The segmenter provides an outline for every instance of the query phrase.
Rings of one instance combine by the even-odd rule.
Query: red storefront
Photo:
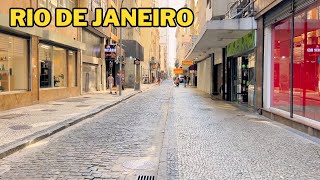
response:
[[[265,90],[264,97],[267,107],[278,109],[290,113],[290,117],[301,117],[313,120],[320,121],[320,32],[320,1],[303,1],[297,0],[295,1],[284,1],[269,14],[265,18],[265,63],[265,87],[270,88]]]

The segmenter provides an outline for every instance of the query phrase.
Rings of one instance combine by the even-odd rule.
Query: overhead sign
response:
[[[255,32],[254,30],[252,31],[241,38],[231,43],[227,46],[227,57],[239,55],[243,53],[245,53],[255,48]]]
[[[182,68],[175,68],[174,71],[175,76],[176,75],[183,74],[183,72],[184,72]]]
[[[182,65],[189,65],[189,66],[193,65],[193,61],[189,60],[184,60],[186,61],[182,61]]]

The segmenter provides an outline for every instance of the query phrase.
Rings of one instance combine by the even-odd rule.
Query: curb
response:
[[[117,105],[135,96],[136,95],[149,90],[153,88],[151,87],[145,90],[141,91],[137,91],[130,95],[126,96],[122,99],[111,104],[107,105],[102,105],[94,110],[89,112],[90,113],[84,113],[71,118],[65,120],[53,126],[48,128],[32,134],[21,139],[19,139],[8,144],[4,145],[0,148],[0,159],[2,159],[16,152],[25,148],[30,145],[40,141],[57,133],[84,120],[94,116],[95,115],[99,113]]]

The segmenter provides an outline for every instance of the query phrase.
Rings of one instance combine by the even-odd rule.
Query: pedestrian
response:
[[[120,83],[121,79],[120,74],[118,71],[116,78],[116,80],[117,90],[115,94],[118,94],[116,93],[120,91]]]
[[[183,79],[184,87],[186,87],[186,81],[187,83],[186,78],[186,77],[185,75]]]
[[[122,75],[121,80],[122,84],[121,82],[122,86],[122,90],[124,90],[124,81],[125,83],[124,78]]]
[[[112,90],[114,82],[114,79],[111,73],[108,78],[109,86],[110,90],[110,94],[114,93],[112,91]]]

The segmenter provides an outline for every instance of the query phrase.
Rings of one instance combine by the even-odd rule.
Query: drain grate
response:
[[[58,110],[50,109],[45,109],[40,111],[49,112],[54,112]]]
[[[61,100],[58,102],[82,102],[87,101],[87,98],[70,98],[72,99],[67,99]]]
[[[13,130],[20,130],[31,129],[32,127],[33,126],[23,125],[16,125],[14,126],[10,126],[9,128]]]
[[[147,176],[139,175],[137,178],[137,180],[155,180],[155,176]]]
[[[1,116],[0,115],[0,119],[9,119],[7,120],[16,118],[21,117],[27,115],[25,114],[9,114]]]
[[[64,104],[62,104],[53,104],[51,105],[60,106]]]

